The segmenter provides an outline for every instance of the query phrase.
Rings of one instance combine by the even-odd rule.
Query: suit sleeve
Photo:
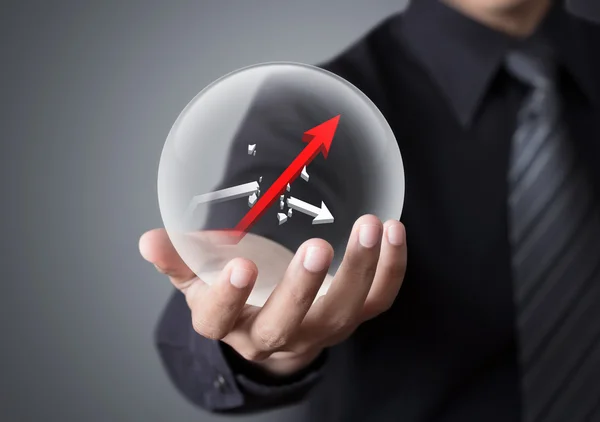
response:
[[[303,399],[320,378],[327,359],[326,352],[307,369],[286,379],[271,379],[223,343],[206,339],[195,333],[191,325],[190,312],[182,295],[177,292],[171,298],[160,321],[156,334],[156,341],[162,362],[173,383],[181,393],[198,406],[213,412],[249,412],[293,404]],[[335,111],[314,106],[322,103],[309,92],[274,79],[264,85],[249,109],[231,147],[225,175],[217,189],[257,180],[262,176],[261,187],[269,187],[306,145],[302,140],[304,132],[336,115]],[[279,225],[275,215],[280,212],[278,204],[272,206],[252,228],[252,232],[273,240],[294,251],[307,239],[317,237],[325,239],[334,245],[345,240],[354,221],[360,212],[359,208],[353,208],[351,204],[360,204],[360,184],[348,170],[352,169],[357,159],[350,148],[343,148],[344,137],[349,135],[345,129],[341,119],[328,157],[317,156],[309,166],[310,183],[299,178],[290,186],[292,195],[312,204],[325,203],[335,217],[335,224],[312,225],[310,216],[295,214],[287,224]],[[249,209],[234,200],[217,204],[210,209],[205,229],[233,228]],[[248,156],[247,144],[257,144],[256,156]]]
[[[321,377],[323,367],[327,359],[326,352],[309,367],[299,373],[284,379],[273,379],[239,356],[228,346],[221,342],[207,339],[197,334],[192,328],[190,315],[183,294],[177,291],[173,293],[165,309],[155,334],[157,348],[164,368],[172,383],[184,397],[194,404],[208,411],[219,413],[248,413],[285,406],[301,401]]]

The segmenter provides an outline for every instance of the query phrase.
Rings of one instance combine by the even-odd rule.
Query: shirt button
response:
[[[223,376],[222,375],[218,375],[218,377],[214,380],[213,384],[216,389],[220,391],[223,391],[225,387],[226,383],[226,382]]]

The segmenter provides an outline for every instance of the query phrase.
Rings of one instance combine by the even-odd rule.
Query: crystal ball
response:
[[[309,238],[323,238],[332,245],[335,254],[328,273],[334,275],[342,260],[353,223],[360,215],[373,214],[383,221],[400,218],[403,206],[405,183],[402,157],[392,129],[380,111],[365,93],[340,76],[318,67],[298,63],[270,62],[239,69],[216,80],[194,97],[179,115],[169,133],[163,148],[158,169],[158,198],[161,217],[172,244],[187,266],[204,282],[213,284],[227,261],[237,257],[250,259],[258,266],[258,277],[247,302],[251,306],[262,306],[282,277],[297,248]],[[332,279],[328,276],[317,296],[325,295]]]

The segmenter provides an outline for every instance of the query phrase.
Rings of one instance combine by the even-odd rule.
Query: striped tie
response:
[[[530,92],[519,113],[517,128],[513,139],[509,180],[510,233],[520,351],[524,422],[600,422],[600,212],[587,176],[570,143],[562,121],[552,68],[542,57],[515,51],[507,58],[507,70],[529,87]]]

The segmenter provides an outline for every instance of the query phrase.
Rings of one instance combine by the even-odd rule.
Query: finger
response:
[[[316,302],[316,307],[307,314],[307,327],[310,331],[315,326],[324,328],[324,335],[331,335],[344,330],[353,325],[360,318],[365,300],[371,287],[376,269],[380,251],[381,237],[383,228],[381,222],[376,216],[366,215],[359,218],[354,225],[349,239],[344,257],[326,295]]]
[[[389,220],[384,225],[384,231],[379,259],[373,283],[366,299],[363,309],[362,321],[372,318],[388,310],[392,305],[395,300],[402,285],[406,269],[407,261],[407,254],[406,235],[404,225],[398,221],[394,220]]]
[[[311,239],[301,245],[288,267],[284,276],[258,314],[252,326],[251,335],[256,346],[263,351],[274,351],[283,348],[290,340],[311,306],[324,279],[333,257],[333,249],[327,242],[321,239]]]
[[[191,285],[186,292],[186,300],[192,314],[192,321],[195,331],[207,338],[219,340],[226,336],[233,327],[248,297],[257,278],[258,270],[253,262],[242,258],[235,258],[224,267],[215,283],[210,286],[199,280]]]
[[[178,288],[184,288],[196,276],[193,272],[183,261],[173,246],[165,229],[154,229],[143,234],[139,241],[139,249],[142,257],[153,264],[160,272],[169,276],[173,284]]]

